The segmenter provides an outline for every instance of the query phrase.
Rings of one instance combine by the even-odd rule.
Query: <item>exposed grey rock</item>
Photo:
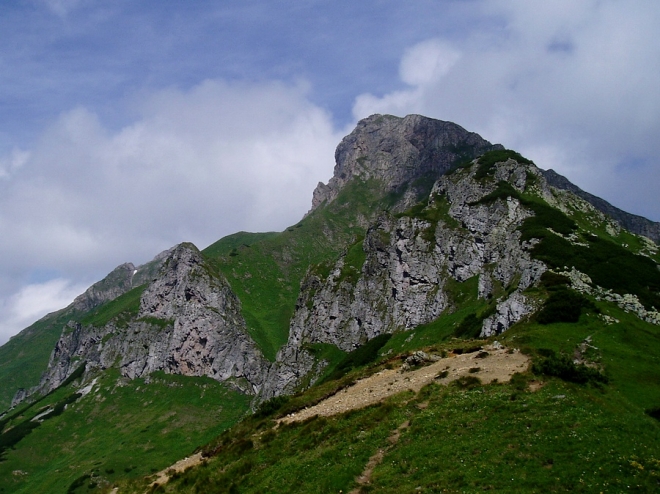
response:
[[[439,178],[432,190],[428,207],[436,208],[436,201],[446,200],[449,205],[447,218],[434,223],[421,218],[404,216],[399,217],[383,213],[375,224],[370,227],[362,244],[365,260],[359,271],[359,277],[347,276],[347,256],[340,258],[326,279],[311,271],[303,282],[295,312],[291,322],[288,342],[278,353],[277,362],[266,380],[263,396],[268,397],[293,391],[317,364],[308,348],[315,343],[328,343],[348,352],[380,334],[409,329],[432,321],[452,308],[451,295],[446,286],[449,278],[461,283],[479,275],[479,297],[489,298],[496,283],[514,289],[511,295],[497,305],[497,313],[484,322],[482,334],[486,337],[503,331],[536,309],[520,292],[538,282],[546,267],[542,262],[532,259],[528,251],[532,244],[522,244],[518,227],[533,213],[514,198],[483,203],[478,202],[495,189],[497,180],[506,180],[522,192],[527,186],[527,173],[539,176],[534,186],[549,196],[552,192],[536,168],[510,160],[495,166],[494,181],[481,182],[474,179],[475,167]]]
[[[227,383],[249,394],[257,394],[260,390],[269,365],[248,334],[240,309],[240,303],[222,276],[212,270],[200,253],[192,244],[181,244],[164,259],[158,276],[142,293],[138,316],[126,324],[113,320],[101,327],[85,326],[78,323],[69,324],[65,329],[52,354],[48,369],[39,386],[39,391],[47,392],[58,387],[84,360],[88,370],[118,366],[122,375],[128,378],[145,377],[157,370],[191,376],[208,376]]]
[[[68,307],[77,311],[86,312],[107,302],[113,300],[131,289],[149,282],[155,277],[165,258],[170,254],[172,249],[169,249],[159,254],[150,262],[136,268],[132,263],[124,263],[116,268],[102,280],[94,284],[82,294],[75,298],[74,302]]]
[[[383,207],[351,216],[350,229],[363,228],[364,237],[337,259],[328,274],[312,266],[304,277],[290,325],[288,341],[279,351],[273,365],[266,361],[247,331],[239,300],[226,281],[192,244],[183,244],[163,253],[144,266],[122,265],[75,300],[71,310],[87,312],[135,288],[144,286],[138,311],[127,319],[115,318],[100,326],[71,322],[66,326],[52,354],[49,366],[38,388],[17,393],[16,399],[24,399],[35,391],[46,392],[57,387],[85,361],[88,374],[116,365],[125,378],[147,377],[156,370],[192,376],[209,376],[262,399],[290,393],[315,382],[328,364],[314,355],[313,344],[332,344],[348,353],[379,334],[410,330],[457,308],[453,286],[478,276],[478,297],[487,300],[500,293],[494,313],[482,322],[481,337],[499,334],[539,308],[521,292],[537,283],[547,266],[529,255],[537,240],[521,241],[520,225],[534,213],[516,198],[483,201],[503,180],[522,193],[533,192],[564,212],[578,210],[599,221],[599,227],[616,234],[622,226],[659,241],[660,225],[621,211],[570,184],[564,177],[510,159],[495,165],[488,180],[476,179],[477,162],[446,175],[456,164],[495,149],[504,149],[455,124],[413,115],[402,118],[378,114],[365,119],[337,146],[335,173],[327,184],[320,183],[314,192],[311,211],[332,203],[353,180],[367,183]],[[634,296],[616,294],[593,286],[590,280],[572,273],[575,287],[611,301],[646,320],[660,324],[659,312],[645,310]],[[348,235],[326,223],[321,236],[323,242],[344,242]],[[286,245],[274,255],[275,260],[289,263],[292,251]],[[426,211],[408,209],[427,197]],[[429,356],[414,354],[408,365],[415,365]],[[641,254],[652,255],[658,249],[649,242]],[[578,236],[567,236],[568,242],[579,242]]]
[[[583,190],[570,182],[567,178],[550,169],[542,172],[549,184],[557,188],[569,191],[593,205],[597,209],[612,218],[622,227],[632,232],[649,238],[660,245],[660,223],[651,221],[646,218],[626,212],[612,205],[608,202]]]
[[[469,132],[455,123],[437,120],[417,115],[411,115],[401,118],[390,115],[373,115],[360,121],[353,132],[344,138],[336,149],[335,158],[336,164],[333,176],[327,185],[320,183],[313,194],[312,211],[322,204],[332,202],[348,182],[357,177],[363,180],[373,180],[382,187],[382,192],[399,191],[412,187],[409,200],[402,202],[409,206],[416,203],[415,182],[423,178],[431,182],[439,177],[460,161],[470,160],[492,149],[504,149],[500,144],[493,145],[475,133]]]
[[[413,353],[413,354],[406,358],[401,368],[401,372],[405,372],[415,367],[422,365],[427,362],[431,362],[438,361],[440,357],[428,354],[422,351],[417,351]]]
[[[524,317],[539,309],[533,304],[521,293],[517,291],[505,300],[497,304],[496,311],[497,313],[485,319],[482,324],[481,337],[489,337],[504,332],[514,324],[518,322]]]

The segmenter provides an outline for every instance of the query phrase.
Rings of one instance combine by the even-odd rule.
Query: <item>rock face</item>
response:
[[[622,227],[632,232],[652,239],[656,244],[660,244],[660,223],[651,221],[646,218],[626,212],[612,205],[606,201],[583,190],[573,184],[565,177],[557,173],[553,170],[541,171],[549,184],[556,188],[569,191],[588,202],[598,210],[612,218]]]
[[[171,249],[161,253],[148,263],[136,268],[132,263],[124,263],[116,268],[102,280],[94,284],[82,294],[77,297],[69,308],[82,312],[86,312],[107,302],[113,300],[133,288],[149,282],[155,277],[165,258],[171,253]]]
[[[313,194],[312,210],[335,199],[342,188],[355,177],[365,180],[373,179],[382,186],[385,193],[411,187],[414,193],[415,186],[414,182],[423,179],[434,181],[460,161],[471,160],[491,149],[503,149],[502,145],[493,145],[476,134],[467,131],[455,123],[432,119],[418,115],[409,115],[403,118],[387,115],[373,115],[360,121],[354,131],[343,139],[336,149],[334,174],[327,185],[320,182]]]
[[[39,391],[48,392],[58,386],[84,361],[88,370],[118,366],[122,375],[129,378],[144,377],[157,370],[192,376],[208,376],[228,383],[248,394],[259,393],[268,364],[248,334],[240,309],[240,303],[223,278],[208,265],[198,250],[191,244],[181,244],[171,251],[163,261],[158,277],[143,291],[136,319],[124,324],[116,319],[100,327],[73,322],[67,327],[53,352],[48,371],[41,381]]]
[[[479,298],[490,299],[496,286],[508,288],[496,308],[496,313],[483,321],[481,336],[501,333],[536,309],[521,292],[536,283],[546,268],[543,263],[531,258],[528,245],[521,243],[518,226],[533,213],[514,198],[483,203],[479,202],[496,188],[495,183],[505,180],[520,192],[527,190],[528,174],[533,174],[536,193],[552,195],[540,171],[533,165],[525,165],[509,160],[495,166],[494,181],[484,183],[475,179],[476,165],[471,170],[441,177],[434,186],[425,209],[417,216],[384,214],[367,231],[364,241],[353,247],[339,260],[326,279],[311,271],[303,282],[295,313],[292,319],[288,343],[281,349],[264,391],[266,397],[292,392],[298,385],[301,377],[314,372],[318,365],[309,349],[315,343],[332,344],[348,352],[379,334],[411,329],[434,320],[452,307],[452,292],[447,286],[450,280],[463,282],[475,276],[479,278]],[[360,266],[347,266],[352,249],[362,249],[364,260]],[[349,275],[355,267],[360,271],[358,276]]]

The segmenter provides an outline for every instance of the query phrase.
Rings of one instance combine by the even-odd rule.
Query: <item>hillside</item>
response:
[[[660,392],[660,253],[650,237],[659,224],[622,212],[517,154],[452,124],[414,115],[403,118],[376,115],[362,121],[337,147],[334,177],[315,189],[311,212],[285,231],[259,234],[241,232],[222,239],[202,251],[188,242],[174,247],[143,267],[121,266],[66,309],[43,319],[0,348],[3,400],[15,395],[16,408],[0,417],[0,492],[109,492],[115,485],[123,492],[145,492],[153,478],[145,478],[201,448],[205,462],[155,488],[171,492],[369,492],[496,490],[617,492],[626,484],[647,492],[657,487]],[[329,409],[332,401],[343,400],[344,412],[315,418],[314,404]],[[348,411],[343,395],[365,406]],[[303,422],[285,418],[299,413],[311,415]],[[509,366],[507,356],[520,356],[521,361]],[[367,388],[350,385],[364,377]]]

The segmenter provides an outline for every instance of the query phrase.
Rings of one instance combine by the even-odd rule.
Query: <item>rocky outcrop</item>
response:
[[[560,189],[569,191],[592,205],[598,210],[612,218],[622,227],[632,232],[652,239],[656,244],[660,244],[660,223],[651,221],[646,218],[626,212],[612,205],[608,202],[583,190],[570,182],[567,178],[550,169],[542,172],[549,184]]]
[[[344,138],[336,149],[335,158],[336,164],[333,176],[327,184],[319,183],[313,195],[312,210],[335,199],[344,186],[353,179],[372,180],[381,187],[382,192],[402,192],[407,189],[414,203],[416,194],[422,190],[425,182],[430,184],[460,162],[471,160],[491,149],[504,149],[500,144],[493,145],[475,133],[469,132],[455,123],[437,120],[417,115],[411,115],[401,118],[390,115],[373,115],[360,121],[353,132]]]
[[[56,388],[76,369],[80,362],[86,362],[88,371],[116,366],[120,369],[122,375],[129,378],[144,377],[157,370],[191,376],[208,376],[227,383],[248,394],[255,394],[260,391],[268,364],[248,334],[238,300],[223,277],[213,270],[193,244],[180,244],[163,261],[158,277],[143,291],[138,312],[128,323],[117,317],[101,327],[71,322],[65,329],[51,357],[48,369],[39,386],[39,391],[46,392]]]
[[[475,295],[488,305],[488,317],[475,318],[481,337],[495,336],[537,311],[539,303],[524,291],[537,284],[547,265],[530,255],[539,239],[522,240],[521,225],[535,214],[531,208],[540,199],[570,216],[575,213],[601,230],[617,236],[621,227],[633,227],[657,241],[652,222],[641,222],[617,209],[612,220],[610,205],[585,193],[552,171],[544,172],[515,153],[500,153],[505,161],[484,164],[474,158],[489,150],[504,150],[455,124],[413,115],[402,118],[376,114],[364,120],[337,147],[334,177],[314,190],[312,211],[329,206],[319,214],[329,219],[319,229],[319,242],[344,244],[347,238],[354,238],[339,257],[309,268],[301,283],[286,342],[272,364],[267,361],[248,332],[239,301],[226,280],[192,244],[181,244],[141,267],[125,263],[74,301],[73,308],[86,316],[66,325],[38,389],[46,393],[63,383],[84,362],[88,373],[114,366],[127,378],[147,377],[153,371],[213,377],[261,400],[293,392],[316,381],[328,363],[317,357],[318,344],[330,344],[348,353],[380,334],[411,330],[458,308],[460,284],[472,279],[477,286]],[[657,324],[660,318],[655,310],[645,310],[636,298],[605,291],[582,279],[585,290]],[[90,311],[140,286],[139,304],[102,321],[89,316]],[[283,243],[273,250],[273,259],[287,265],[291,244]],[[548,230],[572,243],[585,242],[583,232],[560,233]],[[657,246],[642,238],[640,254],[655,258]],[[290,242],[301,241],[290,228]],[[362,201],[352,212],[353,200]]]
[[[152,281],[166,257],[171,253],[171,249],[159,254],[150,262],[136,268],[132,263],[125,263],[117,267],[102,280],[94,284],[82,294],[75,298],[74,302],[66,309],[72,309],[81,312],[86,312],[118,297],[133,288]]]
[[[496,306],[496,313],[483,322],[482,335],[487,336],[500,333],[536,309],[521,292],[536,283],[547,268],[542,262],[532,259],[529,252],[531,244],[523,243],[518,228],[533,213],[512,197],[485,202],[479,202],[494,190],[497,182],[505,180],[521,192],[526,190],[529,174],[534,174],[536,193],[552,194],[536,167],[509,160],[495,166],[494,179],[483,182],[475,179],[476,166],[441,178],[434,185],[427,206],[416,214],[394,215],[383,213],[376,223],[369,228],[363,241],[352,247],[337,262],[326,278],[312,270],[304,280],[291,324],[288,343],[280,350],[274,369],[268,376],[264,393],[266,397],[292,392],[303,377],[317,368],[310,346],[319,343],[332,344],[348,352],[379,334],[411,329],[434,320],[452,308],[452,292],[447,286],[449,279],[461,283],[475,276],[479,277],[479,297],[487,299],[493,296],[495,286],[508,288]],[[364,260],[360,266],[350,266],[355,259]],[[356,256],[354,249],[361,249],[363,256]]]

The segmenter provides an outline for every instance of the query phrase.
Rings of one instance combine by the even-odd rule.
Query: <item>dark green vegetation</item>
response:
[[[575,364],[573,360],[566,355],[557,355],[551,350],[543,352],[541,348],[538,352],[545,356],[533,365],[533,372],[536,374],[558,377],[566,381],[582,384],[595,383],[593,384],[608,383],[608,378],[596,369],[582,364]]]
[[[474,339],[484,318],[493,313],[495,302],[477,299],[477,276],[463,283],[448,281],[445,287],[451,298],[453,309],[435,321],[406,332],[396,332],[386,341],[364,349],[364,361],[356,351],[336,360],[323,382],[300,394],[267,402],[255,413],[205,447],[210,457],[200,466],[177,476],[159,492],[350,492],[371,457],[382,449],[383,457],[373,470],[370,483],[361,487],[359,492],[470,492],[486,490],[505,492],[656,492],[660,486],[660,385],[660,329],[610,304],[571,291],[567,277],[548,271],[539,287],[528,289],[528,295],[542,302],[539,314],[514,326],[498,338],[507,346],[520,348],[533,359],[532,370],[515,376],[509,384],[481,385],[477,364],[472,374],[446,387],[434,383],[415,395],[410,392],[396,395],[382,404],[328,418],[313,418],[305,422],[274,427],[274,419],[316,403],[359,378],[394,364],[416,349],[445,354],[479,349],[485,342]],[[581,253],[583,269],[588,274],[618,266],[623,275],[653,266],[638,285],[623,285],[639,295],[657,295],[656,264],[621,248],[622,241],[591,225],[599,238],[593,242],[582,228],[589,223],[577,214],[564,214],[531,193],[522,194],[506,183],[500,183],[480,204],[515,197],[535,213],[520,226],[523,239],[541,239],[533,254],[559,269],[573,264],[568,254]],[[440,197],[427,204],[422,203],[401,215],[424,219],[435,225],[440,221],[452,228],[461,227],[449,217],[446,200]],[[488,180],[496,163],[510,157],[520,161],[520,157],[505,151],[478,160],[480,179]],[[347,255],[356,271],[361,265],[357,238]],[[592,250],[573,244],[547,229],[565,236],[573,235]],[[136,481],[126,488],[140,493],[144,485]],[[496,287],[495,299],[513,287]],[[604,314],[620,322],[605,324]],[[585,364],[573,362],[577,351]],[[390,439],[396,430],[401,431],[398,441]],[[623,264],[610,264],[617,255]],[[556,251],[556,238],[561,240],[561,249]],[[601,256],[600,247],[611,254]]]
[[[660,272],[655,261],[646,256],[636,254],[618,244],[615,239],[605,235],[600,236],[590,233],[579,234],[578,239],[582,245],[577,244],[549,231],[548,228],[564,236],[577,232],[577,222],[536,196],[520,193],[507,182],[499,182],[495,191],[476,202],[485,204],[508,197],[514,197],[534,212],[534,216],[525,220],[521,226],[522,240],[538,239],[542,240],[532,250],[532,255],[555,269],[563,269],[572,266],[589,276],[595,284],[622,294],[629,293],[637,295],[641,303],[648,309],[652,307],[660,308]]]
[[[339,379],[345,375],[350,371],[357,368],[362,367],[376,360],[378,356],[378,352],[391,338],[391,334],[382,334],[370,340],[360,347],[345,356],[321,382],[335,380]]]
[[[522,164],[533,164],[533,162],[525,158],[518,153],[512,150],[494,150],[483,154],[478,160],[478,166],[474,177],[478,180],[482,180],[492,174],[497,163],[504,162],[510,159],[512,159]]]
[[[108,371],[100,377],[90,393],[82,397],[69,383],[32,405],[18,409],[1,422],[0,444],[4,451],[0,465],[0,493],[19,492],[90,492],[92,484],[101,489],[122,478],[140,478],[166,467],[208,441],[238,420],[247,410],[249,399],[208,378],[195,378],[154,373],[148,384],[142,379],[129,381],[122,378],[114,371]]]

